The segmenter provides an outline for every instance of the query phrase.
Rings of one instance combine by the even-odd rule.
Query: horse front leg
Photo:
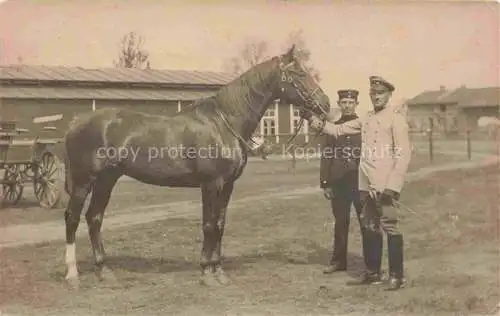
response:
[[[222,241],[224,233],[225,227],[227,209],[233,190],[234,182],[227,182],[223,187],[219,194],[218,199],[219,209],[217,213],[216,224],[217,231],[215,249],[213,254],[212,261],[215,265],[215,275],[220,284],[226,285],[230,283],[230,279],[229,278],[224,271],[222,267]]]
[[[218,193],[215,185],[211,184],[204,184],[201,186],[202,196],[202,212],[203,210],[202,219],[203,243],[200,259],[201,275],[200,284],[208,286],[220,285],[215,276],[215,265],[212,260],[218,233],[216,230],[216,221],[214,221],[215,217],[217,197]]]

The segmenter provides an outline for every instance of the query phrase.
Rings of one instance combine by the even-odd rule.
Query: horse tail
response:
[[[89,156],[85,152],[89,147],[83,149],[85,157],[81,157],[81,147],[82,139],[87,138],[101,138],[94,144],[98,144],[99,141],[103,142],[102,133],[96,130],[95,126],[99,126],[103,118],[109,113],[115,111],[115,109],[103,109],[99,111],[79,113],[72,118],[64,137],[64,153],[65,175],[65,180],[64,189],[70,196],[74,188],[85,184],[88,179],[91,183],[94,177],[91,174],[100,168],[88,160]],[[99,119],[98,115],[102,116]]]
[[[67,148],[66,143],[65,141],[64,159],[65,177],[64,188],[66,193],[71,196],[72,192],[73,183],[72,182],[72,177],[71,172],[69,155],[68,150],[68,146]]]
[[[85,125],[90,119],[91,115],[83,113],[84,114],[75,115],[70,122],[67,130],[64,137],[64,158],[65,178],[64,189],[71,197],[73,187],[73,183],[71,165],[71,156],[70,149],[72,140],[72,136],[78,133]]]

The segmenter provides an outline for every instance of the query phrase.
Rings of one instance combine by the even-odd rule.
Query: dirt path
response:
[[[169,218],[186,218],[191,217],[195,218],[199,216],[200,205],[196,202],[182,201],[184,202],[173,202],[143,206],[134,206],[122,213],[106,217],[103,225],[105,230],[115,229],[138,224],[142,224]],[[0,248],[14,247],[29,244],[33,244],[47,242],[64,239],[64,234],[63,223],[60,221],[52,221],[38,224],[27,224],[7,226],[0,229]],[[408,174],[407,181],[412,181],[429,176],[436,172],[443,171],[475,168],[495,164],[499,164],[499,156],[481,156],[485,158],[469,161],[452,163],[443,165],[429,166]],[[237,209],[245,206],[257,200],[268,199],[288,199],[294,197],[312,194],[322,194],[317,186],[309,186],[293,190],[288,190],[285,192],[273,192],[262,195],[237,199],[233,200],[230,205],[231,210]],[[82,220],[78,231],[78,236],[87,236],[87,226],[85,220]]]

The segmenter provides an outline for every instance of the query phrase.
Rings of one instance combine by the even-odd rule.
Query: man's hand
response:
[[[324,188],[323,191],[324,197],[328,200],[332,200],[334,196],[333,191],[333,189],[331,188]]]
[[[380,197],[380,201],[381,205],[386,206],[392,206],[394,205],[394,201],[397,201],[399,198],[399,193],[395,191],[389,189],[385,189],[382,193]]]
[[[309,120],[312,116],[312,112],[303,110],[301,109],[299,112],[300,117],[304,118],[305,120]]]
[[[322,130],[325,124],[326,123],[315,116],[311,116],[308,120],[309,124],[309,127],[315,130],[320,131]]]

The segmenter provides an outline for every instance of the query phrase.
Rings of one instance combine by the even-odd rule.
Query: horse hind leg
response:
[[[116,175],[108,173],[99,175],[93,186],[92,194],[88,210],[85,216],[86,218],[90,240],[93,252],[96,268],[96,273],[99,279],[111,281],[115,279],[111,270],[105,266],[105,252],[102,240],[101,231],[104,213],[109,201],[113,189],[118,179]]]
[[[64,214],[66,231],[66,253],[65,260],[67,267],[67,273],[65,278],[68,282],[68,283],[74,287],[78,287],[79,283],[79,278],[76,257],[76,247],[75,243],[76,237],[76,232],[78,228],[81,214],[85,200],[91,189],[91,180],[83,182],[73,182],[71,189],[70,198]]]

